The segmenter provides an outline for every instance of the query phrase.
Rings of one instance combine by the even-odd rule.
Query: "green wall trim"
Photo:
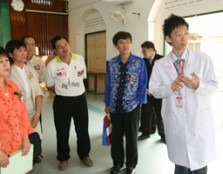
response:
[[[0,46],[5,47],[6,43],[11,39],[10,22],[10,12],[9,3],[6,3],[0,2]]]

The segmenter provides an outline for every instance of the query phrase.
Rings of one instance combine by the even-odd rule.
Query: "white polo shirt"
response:
[[[83,81],[83,79],[87,78],[86,67],[85,62],[83,57],[79,55],[71,53],[71,61],[69,65],[65,63],[61,60],[59,56],[56,56],[53,60],[49,62],[46,68],[45,81],[47,87],[50,87],[55,86],[55,91],[57,95],[64,96],[77,96],[82,95],[85,91],[85,87]]]

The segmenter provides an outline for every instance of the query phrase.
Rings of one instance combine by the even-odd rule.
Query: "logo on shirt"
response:
[[[66,72],[64,71],[60,72],[59,73],[58,71],[57,76],[60,77],[66,76]]]
[[[84,72],[84,70],[79,71],[77,72],[78,76],[82,76]]]
[[[61,77],[66,76],[66,72],[64,68],[59,68],[61,69],[57,69],[57,73],[56,73],[58,77]]]

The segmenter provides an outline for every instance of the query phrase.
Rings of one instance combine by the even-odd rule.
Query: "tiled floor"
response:
[[[65,171],[59,171],[57,167],[58,163],[56,159],[56,138],[54,125],[53,118],[52,107],[52,103],[53,97],[46,97],[43,101],[43,108],[42,112],[43,118],[43,154],[44,158],[41,164],[34,164],[34,169],[32,174],[90,174],[109,174],[110,168],[112,165],[112,161],[110,155],[110,151],[109,147],[102,147],[101,142],[102,122],[104,114],[104,110],[103,95],[97,95],[87,94],[87,98],[88,102],[90,123],[89,128],[92,149],[90,155],[94,162],[94,166],[89,168],[84,166],[78,158],[76,154],[76,136],[73,124],[72,125],[70,133],[71,158],[69,161],[69,168]],[[136,174],[173,174],[174,166],[168,159],[167,154],[166,145],[161,142],[159,137],[156,133],[149,138],[149,139],[139,142],[139,161],[136,170]],[[223,130],[218,127],[222,127],[222,122],[220,124],[219,121],[222,121],[223,113],[222,110],[223,96],[221,92],[221,96],[217,95],[218,96],[213,100],[216,102],[215,109],[215,114],[218,114],[219,120],[215,122],[217,123],[216,133],[217,145],[218,159],[208,166],[209,174],[223,174]],[[125,169],[121,170],[121,174],[125,174]],[[221,101],[215,99],[221,98]]]

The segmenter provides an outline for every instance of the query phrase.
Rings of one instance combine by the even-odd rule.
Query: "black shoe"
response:
[[[139,141],[142,140],[146,139],[150,137],[150,135],[148,134],[142,133],[144,134],[141,134],[138,138]]]
[[[34,157],[33,162],[36,163],[41,163],[42,162],[42,158],[44,158],[40,155],[38,155]]]
[[[110,174],[118,174],[120,171],[122,167],[121,165],[114,165],[111,169]]]
[[[126,169],[126,174],[135,174],[134,168],[129,167],[129,168]]]
[[[161,137],[161,142],[165,143],[166,145],[166,142],[165,137]]]
[[[155,130],[151,130],[150,133],[150,134],[154,134],[156,132],[156,128]]]

